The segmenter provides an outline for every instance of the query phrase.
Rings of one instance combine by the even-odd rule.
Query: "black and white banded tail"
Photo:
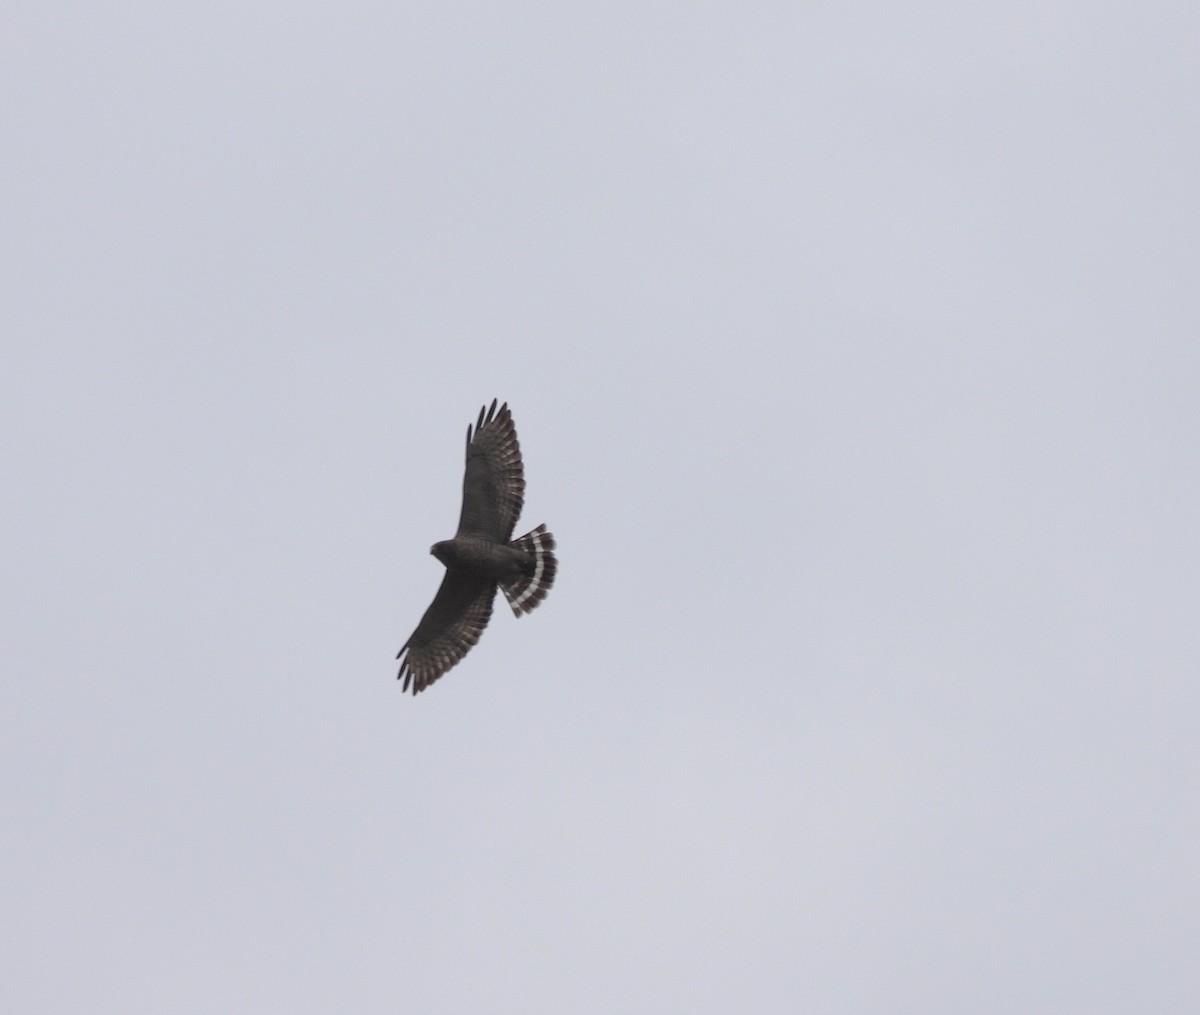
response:
[[[557,568],[557,560],[553,552],[556,545],[554,537],[543,523],[527,534],[509,543],[510,547],[522,550],[528,555],[528,562],[520,574],[501,580],[500,585],[516,617],[531,611],[545,599],[554,581]]]

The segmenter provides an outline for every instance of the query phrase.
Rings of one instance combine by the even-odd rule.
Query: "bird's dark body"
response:
[[[430,552],[449,569],[496,580],[515,575],[532,573],[534,559],[532,555],[517,547],[477,537],[463,536],[435,543]]]
[[[508,406],[481,409],[475,429],[468,425],[462,511],[456,537],[434,544],[430,552],[446,566],[446,573],[432,604],[398,655],[404,690],[422,691],[459,662],[479,638],[489,620],[496,591],[503,591],[516,617],[531,611],[544,600],[556,577],[555,537],[542,525],[515,540],[511,536],[522,507],[525,484],[519,444]]]

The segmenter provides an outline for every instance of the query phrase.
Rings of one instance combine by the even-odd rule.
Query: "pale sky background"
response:
[[[2,227],[2,894],[0,1007],[10,1012],[819,1013],[1194,1013],[1200,1009],[1200,6],[1194,3],[52,3],[9,0],[0,16]],[[427,549],[457,524],[465,426],[495,396],[512,404],[530,482],[521,532],[545,520],[560,540],[560,580],[540,610],[517,622],[501,603],[478,648],[425,695],[401,695],[394,661],[443,573]]]

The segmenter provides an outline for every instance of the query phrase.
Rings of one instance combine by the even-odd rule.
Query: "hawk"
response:
[[[478,641],[489,620],[497,587],[502,590],[516,616],[532,611],[546,597],[556,575],[555,539],[543,524],[513,541],[511,536],[523,505],[525,485],[520,447],[507,402],[498,409],[496,399],[489,408],[481,408],[476,424],[467,428],[463,503],[456,537],[433,544],[430,552],[447,567],[442,584],[414,632],[396,656],[402,660],[398,675],[406,692],[411,683],[414,695],[428,687],[459,662]]]

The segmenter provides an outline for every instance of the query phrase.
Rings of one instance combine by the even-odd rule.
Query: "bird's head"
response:
[[[443,563],[448,565],[448,556],[450,552],[450,541],[441,541],[434,544],[430,547],[430,553]]]

